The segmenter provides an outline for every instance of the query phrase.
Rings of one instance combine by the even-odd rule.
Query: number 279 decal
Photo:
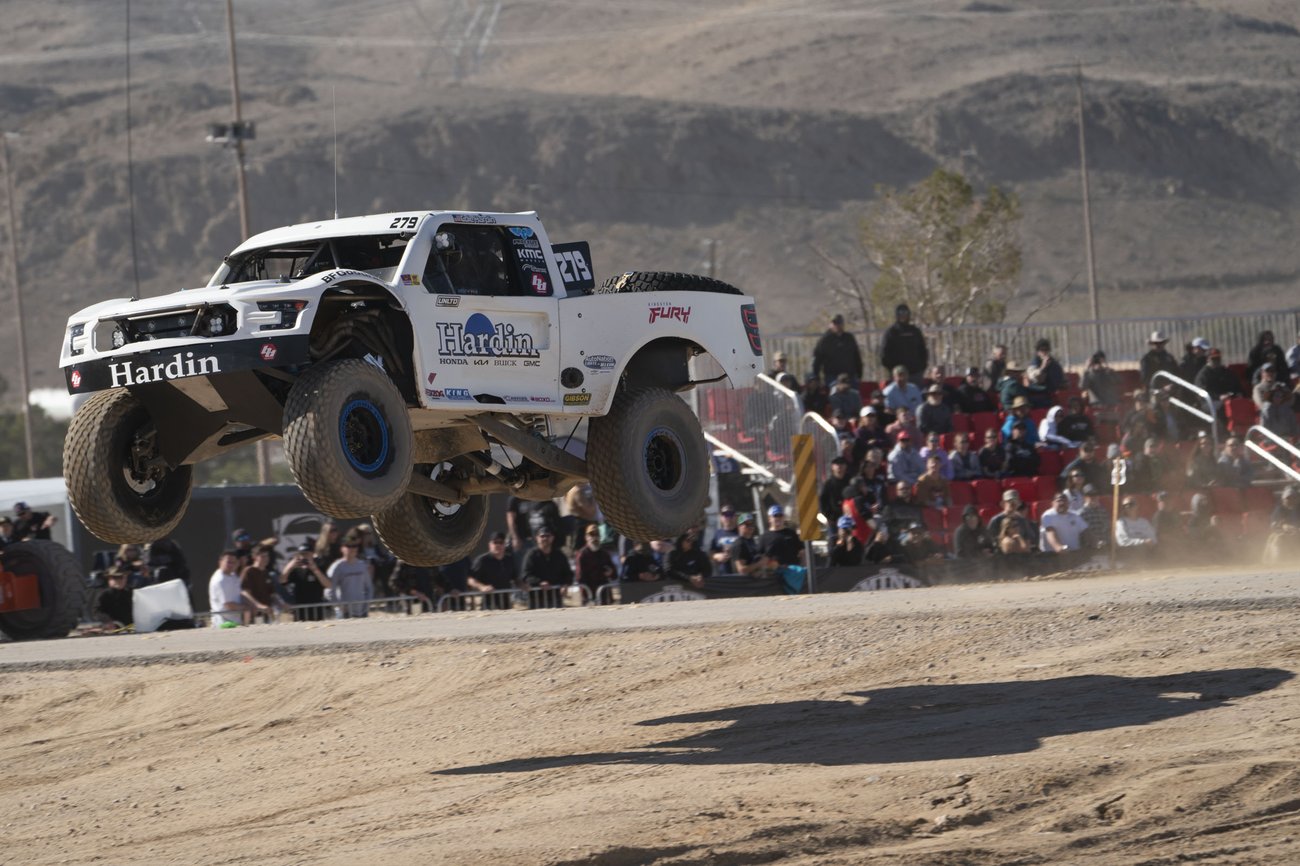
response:
[[[418,222],[418,218],[413,216],[395,218],[388,228],[393,229],[412,229],[416,228]]]

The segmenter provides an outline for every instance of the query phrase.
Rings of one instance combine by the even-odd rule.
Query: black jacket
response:
[[[861,380],[863,372],[863,365],[856,338],[846,330],[838,334],[829,328],[819,340],[814,349],[813,356],[813,373],[818,375],[827,386],[832,385],[840,373],[848,373],[852,380],[856,382]]]
[[[918,327],[910,323],[896,322],[885,331],[881,349],[881,361],[887,373],[900,364],[907,368],[911,378],[919,381],[928,367],[929,355],[924,336]]]

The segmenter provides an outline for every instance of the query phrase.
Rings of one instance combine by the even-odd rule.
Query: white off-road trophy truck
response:
[[[454,562],[476,549],[487,519],[486,494],[499,492],[545,501],[588,479],[607,521],[628,538],[674,537],[702,517],[709,483],[709,457],[697,419],[678,394],[706,381],[748,387],[761,369],[761,345],[753,299],[721,281],[687,274],[630,271],[596,284],[587,243],[552,244],[537,214],[430,211],[343,218],[276,229],[252,237],[225,257],[206,286],[151,298],[109,300],[76,312],[69,320],[60,356],[70,394],[90,395],[72,419],[63,457],[70,502],[87,528],[104,541],[142,543],[167,535],[182,518],[190,496],[193,464],[268,437],[282,437],[287,461],[306,498],[323,513],[338,518],[368,516],[393,554],[415,565]],[[583,418],[589,421],[585,459],[564,447]]]

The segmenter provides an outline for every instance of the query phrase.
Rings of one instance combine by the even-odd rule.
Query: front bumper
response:
[[[309,336],[301,334],[184,343],[140,352],[115,354],[70,364],[64,368],[66,385],[70,394],[85,394],[118,387],[131,387],[201,376],[208,376],[264,368],[284,368],[306,363],[309,359]]]

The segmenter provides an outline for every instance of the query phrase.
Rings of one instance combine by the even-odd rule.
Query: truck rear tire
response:
[[[406,404],[398,388],[380,368],[366,361],[348,358],[311,367],[293,384],[284,409],[284,452],[296,481],[311,504],[332,518],[352,518],[375,514],[392,506],[404,496],[411,472],[412,434]]]
[[[372,523],[381,540],[393,555],[404,562],[425,567],[447,564],[461,559],[473,553],[479,544],[488,519],[487,496],[473,495],[463,504],[443,502],[408,492],[389,508],[372,516]],[[439,479],[438,467],[431,465],[417,465],[414,471]]]
[[[78,622],[85,602],[86,582],[74,555],[57,543],[41,540],[13,543],[3,549],[3,568],[15,574],[37,574],[42,604],[38,609],[17,611],[0,614],[0,631],[13,640],[29,640],[64,637],[74,629]]]
[[[63,463],[69,499],[77,516],[90,532],[105,542],[140,544],[154,541],[171,533],[186,511],[192,488],[191,466],[166,467],[157,463],[156,427],[145,406],[124,388],[95,393],[74,415],[65,439]]]
[[[698,419],[676,394],[662,386],[619,390],[607,415],[590,421],[587,459],[596,499],[607,520],[624,536],[639,541],[674,538],[699,521],[707,501],[710,472],[707,453]]]
[[[709,277],[693,274],[670,272],[638,272],[634,271],[608,278],[596,289],[595,294],[633,293],[671,291],[688,291],[738,295],[744,294],[740,290],[722,281]]]

